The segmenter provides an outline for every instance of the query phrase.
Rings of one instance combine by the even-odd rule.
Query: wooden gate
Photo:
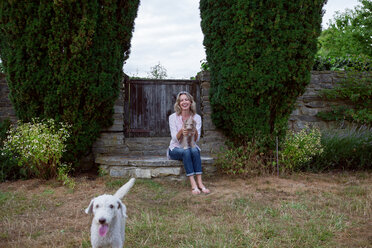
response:
[[[195,80],[157,80],[153,79],[139,80],[131,80],[129,79],[125,81],[125,98],[124,109],[125,137],[169,137],[170,135],[168,119],[169,115],[173,113],[177,94],[181,91],[188,91],[194,98],[197,104],[197,111],[200,115],[200,88],[199,81]]]

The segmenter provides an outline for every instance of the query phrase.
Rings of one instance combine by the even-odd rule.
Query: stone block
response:
[[[159,167],[161,168],[156,168],[152,170],[151,175],[153,177],[158,177],[175,176],[179,176],[181,173],[181,167],[165,168]]]
[[[333,83],[333,77],[332,73],[328,73],[324,74],[321,74],[320,78],[320,82],[323,83]]]
[[[117,114],[122,114],[122,116],[124,112],[124,108],[123,105],[115,105],[114,108],[114,113]]]
[[[202,82],[205,81],[210,82],[210,72],[204,71],[199,73],[198,72],[197,79],[198,80]]]
[[[206,130],[216,130],[216,128],[211,119],[209,118],[205,119],[203,121],[203,129]]]
[[[137,178],[139,178],[150,179],[151,177],[151,169],[148,169],[136,168],[133,173],[133,176]]]
[[[298,116],[298,120],[304,122],[318,122],[319,120],[317,117],[313,116],[308,116],[302,115],[304,116]]]
[[[302,115],[311,116],[316,116],[317,112],[318,114],[318,109],[314,108],[301,107],[303,108],[301,108],[301,113]]]
[[[202,108],[204,113],[212,113],[212,108],[210,104],[204,104]]]
[[[118,167],[114,166],[116,167],[110,167],[109,170],[109,175],[112,177],[116,177],[120,178],[125,177],[131,177],[135,174],[133,173],[135,169],[136,168],[124,167]]]
[[[326,103],[325,103],[322,101],[311,101],[306,103],[305,102],[305,106],[311,108],[322,108],[326,107]]]
[[[93,145],[94,147],[105,146],[119,146],[124,145],[124,134],[121,132],[117,132],[119,133],[101,133],[100,137],[99,137]]]

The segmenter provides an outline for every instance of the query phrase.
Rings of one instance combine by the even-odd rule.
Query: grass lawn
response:
[[[372,173],[368,172],[344,173],[310,174],[297,174],[278,178],[270,175],[245,179],[219,176],[205,178],[205,183],[213,192],[208,195],[192,196],[187,181],[147,180],[138,179],[129,193],[123,200],[127,207],[128,214],[125,247],[299,247],[372,247]],[[0,183],[0,247],[90,247],[90,225],[92,216],[85,215],[84,211],[92,198],[104,193],[113,193],[128,179],[114,179],[106,177],[83,176],[76,178],[76,187],[74,191],[68,189],[56,181],[30,180]]]

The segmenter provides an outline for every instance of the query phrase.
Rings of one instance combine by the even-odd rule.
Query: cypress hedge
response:
[[[139,4],[139,0],[87,0],[77,1],[63,0],[57,1],[42,0],[38,1],[0,1],[0,54],[10,90],[10,97],[13,103],[18,118],[23,121],[30,121],[33,117],[46,118],[52,118],[59,122],[64,122],[72,124],[72,134],[69,140],[65,160],[75,162],[86,153],[99,135],[100,129],[112,125],[113,105],[118,96],[119,86],[122,76],[122,67],[130,52],[130,43]]]
[[[297,97],[303,93],[310,79],[310,73],[317,48],[317,38],[321,32],[322,8],[327,0],[273,0],[269,1],[253,0],[200,0],[201,25],[204,36],[204,44],[211,73],[211,83],[210,96],[213,113],[212,118],[215,125],[223,130],[234,143],[240,145],[252,140],[258,142],[267,148],[272,147],[275,136],[283,137],[287,128],[288,118],[293,109]]]

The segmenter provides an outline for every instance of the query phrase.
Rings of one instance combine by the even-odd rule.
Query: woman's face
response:
[[[182,111],[189,110],[191,106],[191,102],[187,96],[188,95],[183,94],[182,95],[181,94],[179,98],[180,100],[179,105]]]

